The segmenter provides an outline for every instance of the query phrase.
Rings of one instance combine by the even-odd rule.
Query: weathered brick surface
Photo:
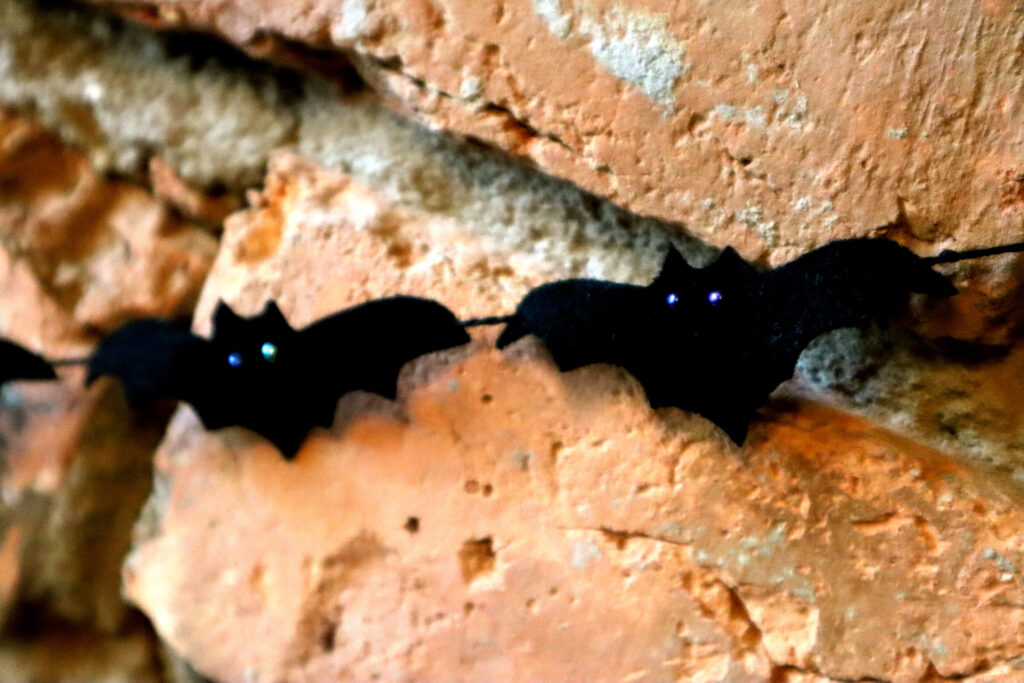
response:
[[[2,502],[0,506],[0,618],[5,626],[0,642],[0,680],[93,680],[130,681],[158,680],[152,634],[120,595],[120,564],[129,546],[131,529],[151,486],[151,455],[163,432],[167,413],[131,414],[118,390],[111,386],[84,389],[82,368],[65,368],[60,382],[13,382],[0,392],[0,446]],[[176,217],[140,187],[98,176],[84,157],[29,120],[0,110],[0,334],[56,358],[82,355],[103,331],[139,314],[178,314],[191,308],[211,261],[216,241],[203,230]]]
[[[735,245],[748,257],[769,254],[775,261],[839,236],[862,235],[902,220],[904,237],[922,241],[982,243],[1021,233],[1022,76],[1020,8],[1013,2],[934,4],[905,0],[882,7],[858,2],[773,2],[741,7],[712,2],[666,4],[642,0],[572,3],[559,0],[406,0],[287,3],[228,0],[187,0],[180,2],[131,2],[130,10],[158,25],[211,28],[239,45],[257,48],[273,35],[350,56],[370,82],[400,109],[434,126],[470,134],[533,160],[543,168],[635,211],[681,222],[708,242]],[[117,0],[99,0],[99,4],[123,9]]]
[[[52,353],[80,352],[104,332],[137,315],[173,315],[190,310],[212,258],[217,243],[209,234],[177,217],[140,187],[107,179],[96,173],[83,156],[29,120],[0,111],[0,294],[4,301],[0,314],[0,333],[14,334],[32,347]]]
[[[764,263],[778,263],[838,236],[886,233],[924,253],[1020,238],[1020,26],[1013,3],[954,5],[777,4],[743,8],[720,4],[414,1],[102,3],[153,26],[211,29],[250,51],[322,74],[282,73],[190,35],[165,36],[84,10],[0,0],[0,104],[29,114],[80,148],[72,151],[25,118],[0,118],[0,332],[54,355],[82,353],[101,332],[134,315],[190,311],[215,249],[216,262],[196,309],[195,328],[204,333],[218,297],[250,314],[275,297],[295,326],[377,296],[406,292],[437,298],[464,317],[508,312],[533,285],[584,275],[641,284],[652,276],[669,238],[697,263],[726,242]],[[181,408],[157,454],[157,475],[123,574],[126,590],[178,655],[217,680],[681,680],[762,681],[1022,679],[1020,488],[1024,466],[1020,381],[1021,259],[1006,257],[950,268],[966,291],[947,303],[918,299],[893,326],[831,334],[802,357],[798,374],[760,414],[747,447],[734,449],[707,420],[675,410],[650,411],[635,380],[608,366],[559,374],[538,344],[527,340],[503,353],[491,349],[496,330],[476,330],[472,346],[420,359],[406,368],[397,404],[360,393],[343,398],[332,430],[317,430],[290,465],[257,436],[237,428],[205,433],[188,408]],[[131,681],[153,675],[154,644],[125,617],[116,572],[132,518],[149,486],[147,463],[162,426],[127,412],[112,382],[84,393],[70,372],[64,384],[5,390],[0,612],[24,635],[26,603],[74,627],[0,643],[0,670],[76,680],[104,666]],[[371,89],[344,96],[323,76],[347,72],[346,59],[355,63]],[[33,663],[59,648],[89,654],[47,675]],[[209,230],[255,186],[217,245]],[[92,167],[148,182],[155,193],[93,173]],[[949,335],[1011,344],[1003,348],[928,340]],[[439,130],[436,135],[382,109],[377,100]],[[503,150],[533,161],[556,178],[510,162]],[[467,144],[446,132],[475,136],[498,150]]]

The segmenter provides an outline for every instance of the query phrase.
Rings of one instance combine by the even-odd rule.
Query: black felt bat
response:
[[[437,302],[411,297],[393,297],[365,303],[322,319],[300,330],[293,330],[272,300],[257,317],[241,318],[221,301],[214,314],[212,338],[206,340],[165,320],[148,318],[130,322],[103,339],[90,361],[87,383],[105,374],[121,379],[129,402],[136,407],[161,398],[179,399],[191,404],[208,430],[239,424],[257,432],[276,445],[287,460],[293,458],[309,430],[316,426],[331,426],[339,397],[357,388],[395,399],[399,371],[405,363],[421,355],[467,343],[470,338],[454,315]]]
[[[12,380],[27,379],[55,379],[56,375],[50,364],[43,358],[10,341],[0,339],[0,385]]]
[[[652,407],[673,406],[705,416],[722,428],[735,443],[742,444],[754,414],[778,385],[792,376],[800,352],[815,338],[832,329],[858,327],[901,310],[912,291],[946,298],[957,291],[949,279],[931,268],[935,264],[1024,249],[1024,243],[966,252],[944,252],[937,257],[923,258],[897,243],[881,239],[854,239],[832,242],[776,269],[760,272],[729,247],[708,267],[694,269],[671,247],[658,277],[646,287],[583,279],[550,283],[533,289],[521,302],[497,341],[500,349],[528,334],[543,340],[560,370],[565,371],[595,363],[611,363],[629,370],[642,384]]]

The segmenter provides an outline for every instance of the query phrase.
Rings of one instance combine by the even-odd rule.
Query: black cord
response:
[[[47,362],[54,367],[82,365],[88,365],[92,358],[85,357],[87,358],[79,358],[59,359],[51,360],[47,359]]]
[[[514,316],[511,315],[507,316],[496,316],[471,319],[459,322],[463,327],[467,327],[491,325],[506,324],[511,321]]]
[[[962,251],[950,250],[946,250],[935,256],[922,259],[925,264],[932,264],[949,263],[1006,253],[1020,252],[1024,252],[1024,242],[1020,242],[994,247]]]

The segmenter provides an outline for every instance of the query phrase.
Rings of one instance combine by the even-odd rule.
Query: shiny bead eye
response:
[[[723,297],[721,292],[717,290],[714,290],[708,293],[707,298],[708,302],[713,306],[717,306],[721,301]]]
[[[241,354],[237,352],[231,352],[227,357],[227,361],[230,366],[234,368],[238,368],[243,364],[243,360]]]
[[[666,302],[669,307],[674,307],[678,300],[678,296],[674,293],[669,293],[666,298]]]
[[[270,363],[274,362],[278,353],[278,349],[276,345],[270,342],[265,342],[261,347],[261,354],[266,361]]]

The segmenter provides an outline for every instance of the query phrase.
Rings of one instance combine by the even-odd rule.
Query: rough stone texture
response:
[[[230,187],[258,183],[268,150],[287,142],[295,121],[278,104],[285,96],[277,82],[251,68],[247,78],[236,78],[223,61],[237,58],[229,51],[192,57],[187,49],[208,44],[194,37],[176,43],[155,39],[149,32],[124,28],[121,23],[80,13],[63,6],[49,7],[21,0],[0,1],[0,102],[5,106],[33,112],[41,122],[87,152],[95,167],[132,175],[144,175],[150,156],[155,153],[173,165],[187,182],[200,186],[223,185]]]
[[[130,530],[150,489],[152,452],[163,432],[167,416],[130,416],[118,391],[107,389],[84,391],[80,373],[68,378],[68,383],[20,382],[4,387],[0,404],[0,453],[3,459],[0,558],[0,614],[4,628],[0,637],[0,682],[24,681],[138,683],[163,680],[156,656],[157,644],[146,622],[121,598],[120,567],[130,542]]]
[[[230,213],[240,207],[241,203],[237,195],[225,193],[213,195],[200,190],[184,181],[175,168],[157,156],[149,158],[149,182],[155,196],[189,218],[193,218],[213,226],[219,226]]]
[[[201,672],[218,680],[652,680],[801,681],[844,679],[1013,681],[1024,647],[1021,491],[1009,472],[966,466],[968,459],[929,448],[845,412],[802,401],[776,400],[755,425],[748,447],[736,449],[707,421],[674,409],[650,411],[636,382],[622,371],[602,365],[560,375],[540,345],[527,339],[504,353],[492,349],[495,330],[481,330],[472,345],[415,361],[404,373],[397,405],[358,392],[342,399],[333,430],[316,430],[293,463],[284,462],[269,444],[240,427],[205,433],[190,409],[181,407],[157,456],[158,479],[125,569],[126,590],[166,640]],[[511,260],[473,230],[443,214],[411,215],[350,178],[286,153],[274,158],[265,193],[251,196],[255,208],[231,217],[195,318],[202,332],[217,297],[250,314],[273,296],[296,326],[367,298],[401,292],[434,296],[464,316],[505,308],[547,271],[543,258]],[[1013,372],[1019,353],[952,373],[961,362],[934,352],[918,359],[909,381],[983,382],[984,372]],[[1021,431],[1016,399],[1004,411],[1006,438]],[[799,380],[788,393],[821,394]]]
[[[218,680],[475,680],[942,681],[1022,681],[1021,513],[1024,443],[1019,381],[1024,351],[928,340],[949,334],[1010,344],[1020,326],[1024,261],[1006,256],[954,269],[967,292],[949,302],[915,301],[903,325],[829,334],[802,357],[799,373],[763,412],[747,448],[734,449],[708,421],[673,410],[649,411],[635,380],[608,366],[559,375],[539,345],[528,340],[503,354],[490,349],[496,330],[480,330],[472,346],[425,358],[407,367],[398,404],[359,393],[343,398],[333,430],[316,432],[292,465],[244,429],[204,433],[188,408],[181,408],[158,454],[158,471],[124,575],[128,591],[176,654],[155,645],[118,600],[115,574],[129,524],[149,484],[146,465],[160,425],[128,416],[111,382],[85,393],[68,385],[14,387],[4,394],[3,542],[0,546],[0,670],[30,679],[53,649],[86,654],[49,678],[82,679],[103,665],[115,681],[157,677],[192,680],[188,662]],[[436,297],[465,317],[507,312],[535,284],[573,275],[646,282],[669,239],[697,263],[714,253],[688,233],[775,264],[838,235],[887,233],[922,251],[1008,241],[1020,234],[1020,30],[1011,5],[757,5],[512,1],[501,4],[406,0],[338,3],[132,2],[117,9],[150,25],[213,28],[247,50],[319,75],[274,69],[193,34],[160,34],[81,8],[0,0],[0,105],[42,122],[79,148],[75,153],[22,117],[0,119],[0,332],[53,354],[82,353],[101,331],[133,315],[190,311],[215,245],[208,232],[250,187],[248,209],[231,217],[194,319],[202,332],[219,296],[248,313],[275,297],[296,326],[365,299],[401,292]],[[444,130],[433,134],[381,108],[373,91],[348,92],[348,59],[392,106]],[[467,134],[538,163],[556,179],[443,131]],[[148,182],[159,202],[135,185],[97,177],[93,167]],[[683,223],[644,218],[580,190],[571,181],[637,211]]]
[[[742,460],[728,448],[691,437],[693,430],[679,414],[653,416],[628,381],[602,370],[563,384],[544,361],[522,357],[511,363],[483,350],[477,357],[457,363],[406,394],[410,423],[389,415],[362,414],[329,436],[318,436],[291,466],[262,444],[238,449],[239,438],[199,434],[192,414],[181,412],[157,461],[174,483],[159,532],[136,551],[125,570],[129,593],[152,615],[160,632],[204,673],[225,680],[630,680],[786,680],[784,666],[849,679],[920,680],[930,669],[949,677],[1007,664],[1020,656],[1019,493],[989,478],[978,478],[939,455],[834,412],[800,406],[783,423],[762,429]],[[168,557],[199,557],[202,562],[167,562]],[[592,388],[620,392],[611,402]]]
[[[3,548],[9,553],[3,604],[16,610],[20,603],[68,622],[91,625],[104,632],[118,632],[125,618],[126,608],[119,596],[119,566],[130,542],[130,529],[150,489],[150,457],[162,434],[166,418],[131,415],[118,391],[107,389],[83,390],[80,373],[70,373],[66,383],[16,383],[4,389],[2,424],[5,470],[3,478],[5,537]]]
[[[5,303],[0,311],[0,330],[9,334],[13,329],[32,348],[61,353],[81,349],[95,340],[97,331],[109,331],[129,318],[140,315],[171,315],[190,311],[217,244],[206,232],[177,218],[141,188],[122,182],[112,182],[95,173],[85,158],[34,123],[0,110],[0,295]]]
[[[669,5],[643,0],[594,0],[583,4],[552,0],[354,0],[293,3],[222,0],[142,1],[96,0],[159,25],[198,27],[219,32],[241,46],[261,45],[275,35],[319,49],[349,54],[366,78],[400,108],[435,126],[473,135],[537,162],[541,167],[635,211],[683,223],[707,241],[737,246],[748,256],[770,253],[775,261],[838,236],[862,235],[904,218],[907,236],[922,241],[979,243],[1021,233],[1022,187],[1022,31],[1017,2],[929,4],[906,0],[880,8],[857,2],[773,2],[741,7],[707,1]]]
[[[805,384],[804,395],[860,414],[946,452],[956,453],[1012,473],[1019,482],[1024,483],[1024,397],[1018,380],[1024,372],[1024,355],[1019,344],[1008,348],[965,345],[947,340],[938,343],[927,341],[896,325],[882,330],[839,330],[816,340],[802,356],[797,366],[797,375]],[[805,387],[815,387],[809,395]]]
[[[0,579],[0,681],[156,681],[160,676],[152,632],[120,595],[120,566],[130,543],[130,533],[151,485],[151,455],[164,431],[168,412],[130,414],[118,389],[109,386],[84,389],[82,368],[65,368],[60,382],[17,382],[6,385],[0,394]],[[98,176],[84,157],[30,120],[0,110],[0,334],[54,357],[83,355],[100,333],[133,316],[145,314],[180,314],[191,309],[217,244],[207,232],[176,217],[140,187]]]
[[[100,638],[75,632],[67,633],[58,632],[42,634],[25,643],[3,642],[0,646],[0,680],[4,683],[24,683],[28,681],[44,681],[49,683],[158,683],[162,680],[159,671],[154,668],[153,644],[144,632],[121,638]]]
[[[407,123],[360,94],[343,98],[331,84],[317,77],[260,72],[268,68],[198,40],[197,56],[191,61],[180,40],[71,8],[49,13],[24,0],[0,0],[0,54],[10,55],[0,62],[0,104],[33,110],[66,139],[85,148],[96,167],[129,174],[146,159],[155,191],[176,205],[186,207],[202,202],[178,182],[219,186],[238,191],[259,183],[271,148],[291,143],[306,157],[351,174],[406,211],[442,213],[481,234],[512,257],[544,261],[552,273],[641,282],[651,278],[669,235],[687,253],[706,260],[713,251],[664,223],[637,216],[484,150]],[[103,136],[86,136],[63,111],[70,107],[104,123]],[[143,99],[153,129],[142,141],[121,132],[136,129]],[[100,84],[104,97],[89,97],[88,83]],[[153,98],[152,82],[159,82],[161,97]],[[267,91],[274,96],[259,100],[255,93]],[[284,132],[268,137],[267,129]],[[586,253],[575,245],[587,242]]]

